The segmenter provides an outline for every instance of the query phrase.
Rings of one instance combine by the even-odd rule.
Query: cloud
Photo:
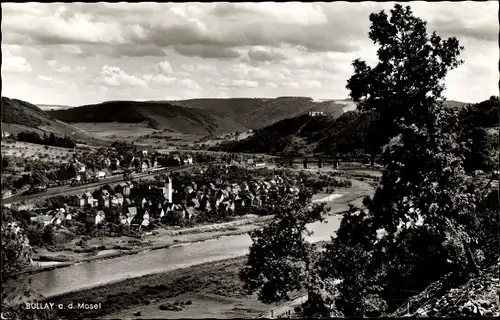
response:
[[[180,67],[186,71],[191,72],[207,72],[214,73],[218,72],[218,69],[216,65],[208,63],[198,63],[194,64],[182,64]]]
[[[125,86],[132,87],[137,87],[148,88],[147,82],[142,79],[133,75],[129,75],[122,70],[118,67],[114,66],[105,65],[101,68],[100,75],[93,79],[95,83],[101,85],[111,87]]]
[[[75,68],[77,72],[81,73],[85,73],[87,69],[85,66],[78,66]]]
[[[191,45],[179,45],[173,46],[173,50],[183,55],[191,57],[213,58],[217,59],[222,58],[238,58],[242,55],[239,52],[233,49],[229,48],[218,47],[214,45],[209,45],[193,44]]]
[[[485,21],[479,21],[476,23],[472,23],[464,24],[463,21],[458,20],[441,19],[433,21],[433,25],[440,30],[442,34],[449,36],[453,36],[461,38],[470,38],[478,40],[487,41],[495,41],[498,37],[499,32],[498,23],[496,26],[492,24]]]
[[[66,45],[73,46],[95,44],[106,46],[113,45],[110,54],[129,56],[138,56],[147,52],[151,55],[160,56],[165,48],[170,48],[181,54],[209,58],[238,58],[240,54],[237,49],[246,46],[266,46],[279,47],[284,44],[300,45],[310,50],[348,50],[353,47],[343,36],[335,35],[328,27],[343,20],[339,17],[332,22],[323,5],[301,3],[267,4],[229,4],[225,9],[219,5],[203,4],[163,4],[123,7],[118,4],[79,4],[63,5],[53,4],[42,6],[36,6],[37,11],[26,10],[17,4],[7,4],[8,19],[4,19],[4,29],[9,30],[4,39],[4,43],[16,44]],[[136,13],[141,8],[142,16]],[[246,18],[238,21],[239,16]],[[112,8],[121,8],[116,11]]]
[[[281,53],[274,50],[270,50],[262,48],[256,48],[254,49],[250,49],[247,54],[248,58],[250,61],[261,62],[273,62],[285,60],[287,59],[285,55]]]
[[[259,82],[251,80],[235,79],[220,79],[220,86],[224,88],[255,88],[259,87]]]
[[[158,63],[158,68],[161,73],[166,74],[171,74],[173,71],[173,69],[170,63],[166,60],[165,60]]]
[[[184,78],[184,79],[179,80],[179,85],[182,89],[183,88],[191,90],[199,90],[201,87],[197,82],[193,80],[188,78]]]
[[[69,85],[74,88],[75,86],[73,82],[71,81],[67,81],[67,82],[53,78],[53,77],[42,75],[38,75],[37,78],[42,81],[47,82],[53,83],[59,85],[64,84]]]
[[[168,85],[173,84],[177,79],[176,77],[166,76],[162,74],[154,76],[152,75],[145,75],[144,77],[146,81],[151,82],[155,82],[159,84],[166,85],[164,84]]]
[[[238,58],[241,54],[239,49],[250,46],[259,46],[279,48],[285,45],[300,47],[307,52],[351,52],[359,49],[359,38],[366,36],[369,25],[368,14],[384,9],[389,10],[394,3],[220,3],[216,4],[194,3],[182,4],[178,3],[104,4],[11,4],[4,4],[3,30],[5,29],[3,42],[7,44],[42,45],[63,45],[77,54],[83,49],[88,55],[97,52],[118,57],[163,56],[166,49],[171,49],[178,53],[189,57],[216,58]],[[476,3],[461,3],[450,5],[449,14],[437,14],[441,5],[428,3],[412,3],[416,13],[429,17],[429,25],[443,32],[496,42],[498,23],[494,20],[497,15],[490,15],[485,19],[485,14],[498,9],[498,4],[491,1],[480,6]],[[249,59],[267,61],[283,57],[265,53],[260,49],[248,52]],[[470,17],[465,24],[460,15]],[[477,16],[474,20],[471,11]]]
[[[33,72],[31,64],[24,58],[19,56],[14,56],[7,51],[8,50],[3,50],[2,55],[2,72],[15,73],[29,73]]]
[[[43,81],[56,81],[52,78],[47,76],[41,75],[39,75],[36,77]]]
[[[72,70],[71,69],[69,66],[63,66],[59,68],[58,67],[57,72],[62,73],[71,73]]]

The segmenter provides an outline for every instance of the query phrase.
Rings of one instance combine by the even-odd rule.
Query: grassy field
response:
[[[133,124],[112,122],[114,123],[75,123],[75,125],[83,129],[93,135],[97,137],[111,141],[117,139],[121,139],[141,145],[145,145],[152,146],[156,148],[162,148],[170,146],[175,146],[188,144],[191,145],[200,140],[201,136],[198,135],[186,134],[161,130],[151,128],[145,123],[141,123]]]
[[[137,137],[145,135],[156,132],[157,130],[147,127],[147,124],[143,123],[121,123],[114,122],[110,123],[75,123],[74,125],[96,136],[103,138],[130,138]]]

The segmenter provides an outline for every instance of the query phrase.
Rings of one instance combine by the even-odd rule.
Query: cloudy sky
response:
[[[346,82],[352,72],[351,61],[359,56],[371,63],[376,63],[376,48],[368,37],[370,13],[390,9],[394,3],[336,3],[209,3],[169,4],[149,3],[83,4],[41,3],[2,4],[2,95],[40,104],[80,105],[108,100],[137,100],[184,99],[202,97],[252,97],[307,96],[320,99],[347,97]],[[448,99],[470,102],[477,102],[498,94],[498,1],[483,2],[412,2],[411,6],[416,15],[429,22],[428,27],[444,37],[455,36],[465,48],[462,56],[466,63],[448,75],[446,82]]]

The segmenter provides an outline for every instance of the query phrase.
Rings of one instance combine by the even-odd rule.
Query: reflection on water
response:
[[[81,263],[73,266],[41,272],[33,275],[33,287],[40,293],[47,297],[120,280],[131,277],[136,277],[154,273],[163,272],[207,262],[231,258],[247,254],[248,249],[252,242],[248,234],[224,237],[218,239],[205,241],[172,248],[141,252],[137,254],[104,260],[97,260]],[[328,223],[315,222],[307,228],[315,233],[310,237],[311,241],[320,241],[329,240],[334,231],[338,228],[341,218],[337,216],[327,217]]]

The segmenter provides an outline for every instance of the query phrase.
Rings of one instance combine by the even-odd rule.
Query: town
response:
[[[300,194],[306,192],[332,194],[337,189],[351,186],[348,179],[330,177],[316,173],[298,173],[284,167],[251,155],[222,155],[173,152],[160,152],[150,149],[139,150],[131,144],[117,141],[111,146],[82,151],[75,150],[62,161],[55,162],[48,158],[25,161],[13,154],[1,156],[6,165],[4,174],[10,174],[18,179],[12,179],[12,189],[3,189],[3,201],[17,200],[3,205],[14,215],[19,215],[24,218],[28,239],[37,239],[35,249],[39,253],[33,258],[42,264],[50,262],[69,262],[81,256],[56,254],[71,251],[76,254],[85,251],[94,254],[117,247],[115,240],[114,245],[102,246],[98,240],[89,245],[87,240],[127,236],[140,239],[160,228],[184,228],[231,221],[252,215],[263,217],[271,215],[285,198],[298,199]],[[15,142],[15,136],[8,135],[3,141],[7,144]],[[32,148],[37,145],[23,144]]]
[[[1,194],[2,265],[1,319],[63,320],[70,319],[228,319],[430,317],[499,317],[499,186],[500,132],[498,84],[498,1],[466,2],[365,3],[34,3],[2,3]]]

